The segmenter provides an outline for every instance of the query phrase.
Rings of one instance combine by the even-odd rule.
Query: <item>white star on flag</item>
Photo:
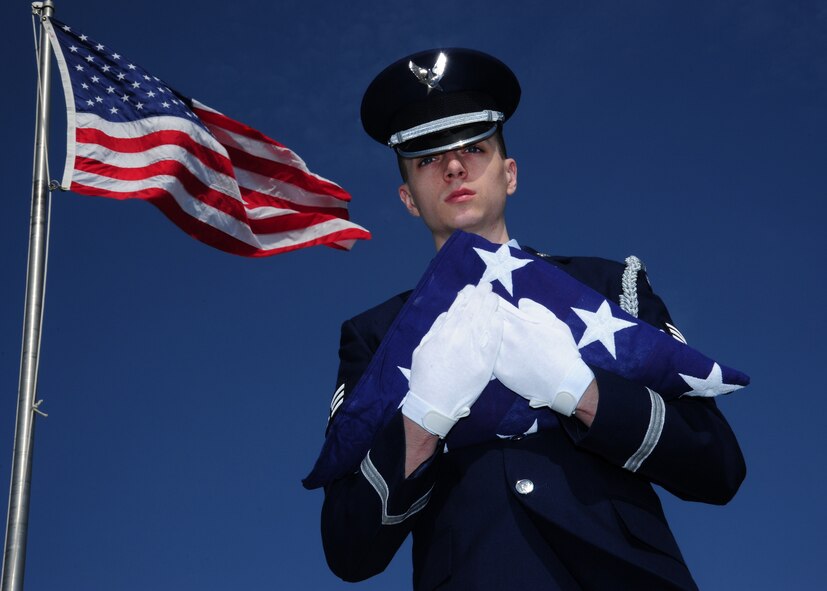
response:
[[[497,251],[493,252],[474,247],[474,249],[487,266],[479,283],[490,282],[497,280],[503,285],[510,295],[513,295],[513,290],[512,271],[519,269],[533,261],[529,259],[520,259],[511,256],[510,248],[507,244],[503,244]]]
[[[577,346],[581,349],[597,340],[605,347],[612,357],[616,359],[616,351],[614,333],[629,327],[635,326],[636,323],[613,317],[608,301],[604,300],[596,312],[591,312],[583,309],[571,308],[587,326]]]
[[[402,366],[397,366],[397,367],[403,375],[407,381],[410,381],[410,377],[411,373],[410,369],[401,367]],[[406,396],[405,394],[400,401],[397,408],[401,408],[405,402]]]
[[[732,392],[743,387],[740,385],[723,383],[722,372],[721,367],[716,363],[714,363],[708,378],[698,378],[682,374],[679,376],[693,389],[683,395],[693,396],[711,397]]]

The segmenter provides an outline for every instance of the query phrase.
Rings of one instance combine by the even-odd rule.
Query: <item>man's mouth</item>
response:
[[[465,188],[461,188],[449,194],[445,201],[447,203],[457,203],[466,201],[470,199],[475,195],[475,191]]]

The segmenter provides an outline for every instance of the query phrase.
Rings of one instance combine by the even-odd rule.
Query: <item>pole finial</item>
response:
[[[54,3],[50,0],[40,1],[32,2],[31,6],[32,10],[32,14],[45,18],[52,15],[54,11]]]

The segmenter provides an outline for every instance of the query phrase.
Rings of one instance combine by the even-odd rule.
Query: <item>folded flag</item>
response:
[[[77,193],[121,199],[143,199],[153,204],[186,233],[211,246],[237,255],[260,257],[320,244],[349,250],[357,239],[370,239],[370,232],[348,220],[347,202],[352,198],[340,186],[309,171],[302,159],[286,147],[259,132],[181,94],[121,54],[52,18],[44,22],[56,54],[67,106],[67,158],[61,187]]]
[[[303,482],[308,489],[322,486],[353,471],[368,452],[376,435],[397,411],[408,389],[408,371],[413,351],[439,314],[448,309],[464,285],[491,282],[494,290],[507,304],[517,306],[520,299],[528,298],[544,306],[568,326],[585,362],[629,379],[656,391],[667,401],[684,395],[708,397],[731,392],[749,384],[749,376],[718,363],[654,327],[631,316],[597,292],[532,254],[504,245],[493,244],[478,236],[456,231],[433,260],[383,340],[363,376],[338,409],[313,470]],[[456,448],[496,438],[520,435],[555,426],[558,420],[548,408],[532,409],[525,399],[505,387],[497,380],[492,380],[472,407],[470,415],[457,423],[445,439],[449,448]]]

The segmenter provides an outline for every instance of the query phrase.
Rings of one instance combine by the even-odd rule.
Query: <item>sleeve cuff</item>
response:
[[[471,409],[466,408],[461,410],[459,418],[454,419],[436,411],[431,404],[409,391],[406,396],[402,409],[402,414],[410,419],[432,434],[444,438],[456,423],[458,419],[468,415]]]
[[[435,472],[432,468],[441,455],[443,444],[438,444],[434,455],[425,462],[408,478],[404,478],[405,448],[405,439],[401,412],[397,412],[386,427],[381,431],[372,447],[360,465],[360,471],[379,497],[382,508],[381,521],[383,525],[392,525],[400,523],[418,512],[426,506],[434,483]]]
[[[565,416],[572,416],[590,383],[594,380],[594,374],[587,364],[581,360],[577,360],[558,388],[558,392],[550,406],[551,409]]]
[[[618,465],[623,466],[638,453],[650,430],[653,404],[649,389],[600,368],[591,367],[598,385],[599,399],[594,420],[591,426],[587,428],[579,421],[575,419],[564,421],[564,426],[577,445],[594,452]]]

